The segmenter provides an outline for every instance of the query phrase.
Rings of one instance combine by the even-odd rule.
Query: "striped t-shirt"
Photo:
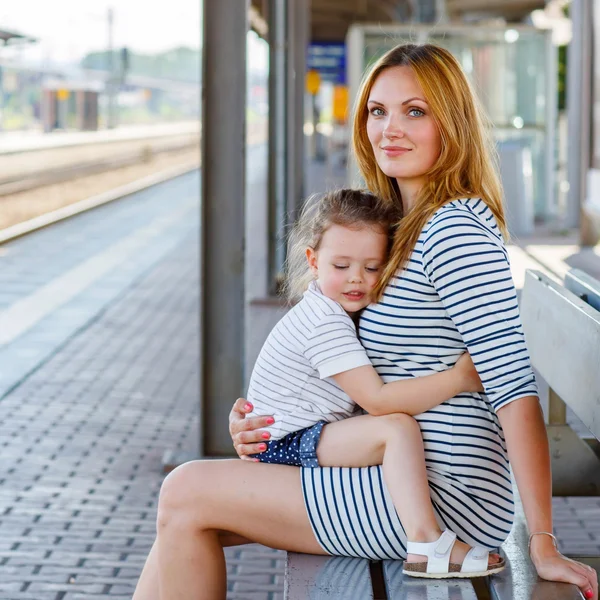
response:
[[[332,422],[349,417],[355,409],[355,404],[331,377],[339,373],[370,364],[369,358],[358,339],[354,323],[339,303],[323,295],[316,281],[312,281],[300,302],[291,309],[277,324],[267,338],[256,361],[251,378],[247,398],[255,406],[250,416],[273,415],[276,421],[269,429],[272,440],[279,439],[292,432],[311,426],[320,421]]]
[[[358,335],[380,377],[386,382],[431,374],[451,367],[466,349],[470,353],[486,393],[463,393],[415,417],[421,429],[431,496],[440,525],[450,528],[465,542],[495,548],[505,540],[512,526],[514,510],[510,472],[504,437],[496,412],[513,400],[538,394],[520,319],[506,248],[491,210],[479,199],[459,199],[439,208],[422,230],[406,269],[391,280],[380,303],[368,306],[361,315]],[[359,469],[323,468],[302,470],[303,489],[309,517],[319,543],[331,554],[377,558],[405,558],[406,537],[384,484],[380,466]]]

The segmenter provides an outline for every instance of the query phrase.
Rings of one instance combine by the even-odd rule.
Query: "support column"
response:
[[[248,28],[248,0],[204,0],[203,8],[202,198],[201,239],[201,383],[200,454],[204,456],[232,455],[227,418],[232,404],[243,392],[244,238],[246,67],[246,39]]]
[[[592,66],[591,60],[592,44],[591,36],[592,24],[591,3],[587,0],[573,0],[570,6],[570,13],[572,21],[573,35],[567,51],[567,114],[569,134],[567,144],[567,176],[569,188],[564,226],[573,227],[580,225],[581,206],[586,196],[587,187],[586,183],[588,171],[590,167],[591,122],[592,106],[591,96]],[[581,222],[582,234],[586,225]]]
[[[288,117],[290,131],[288,153],[290,159],[288,163],[288,181],[287,204],[288,224],[293,223],[304,197],[304,175],[305,171],[304,158],[304,111],[306,59],[310,27],[310,0],[295,0],[293,8],[288,15],[288,31],[291,36],[291,46],[290,51],[293,68],[288,70],[288,83],[289,95],[293,98],[293,102],[289,103],[291,112]]]
[[[276,293],[277,275],[281,275],[286,255],[285,236],[303,198],[304,178],[304,136],[303,132],[305,75],[306,69],[306,50],[309,34],[309,18],[310,0],[298,0],[291,2],[284,0],[269,0],[269,34],[270,56],[269,91],[269,280],[270,294]]]
[[[269,265],[269,293],[275,294],[277,286],[277,276],[281,273],[285,257],[285,246],[278,241],[286,225],[287,199],[287,188],[289,135],[288,114],[289,89],[286,84],[288,71],[289,47],[286,37],[287,32],[288,12],[293,9],[286,0],[269,0],[269,151],[269,238],[268,243]]]

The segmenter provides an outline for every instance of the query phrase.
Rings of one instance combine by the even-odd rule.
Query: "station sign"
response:
[[[346,83],[346,44],[322,42],[324,43],[313,43],[308,46],[306,70],[313,70],[319,73],[321,81],[324,81],[342,85]]]

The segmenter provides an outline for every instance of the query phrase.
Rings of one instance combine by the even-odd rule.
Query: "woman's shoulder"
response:
[[[458,232],[462,230],[472,231],[477,230],[484,232],[502,242],[502,235],[495,218],[489,206],[480,198],[462,198],[446,203],[435,212],[423,228],[423,234],[426,239],[440,232],[450,228]]]

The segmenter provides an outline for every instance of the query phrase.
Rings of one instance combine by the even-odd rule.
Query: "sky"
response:
[[[137,52],[152,53],[182,45],[199,48],[200,44],[201,1],[197,0],[169,0],[165,2],[151,2],[144,0],[53,0],[42,2],[38,0],[20,0],[0,3],[0,29],[14,30],[38,38],[40,42],[28,49],[21,50],[23,58],[30,60],[44,60],[54,62],[77,61],[88,52],[106,49],[108,42],[108,9],[112,6],[114,13],[114,48],[126,46]],[[15,50],[0,48],[0,56],[10,56]]]

